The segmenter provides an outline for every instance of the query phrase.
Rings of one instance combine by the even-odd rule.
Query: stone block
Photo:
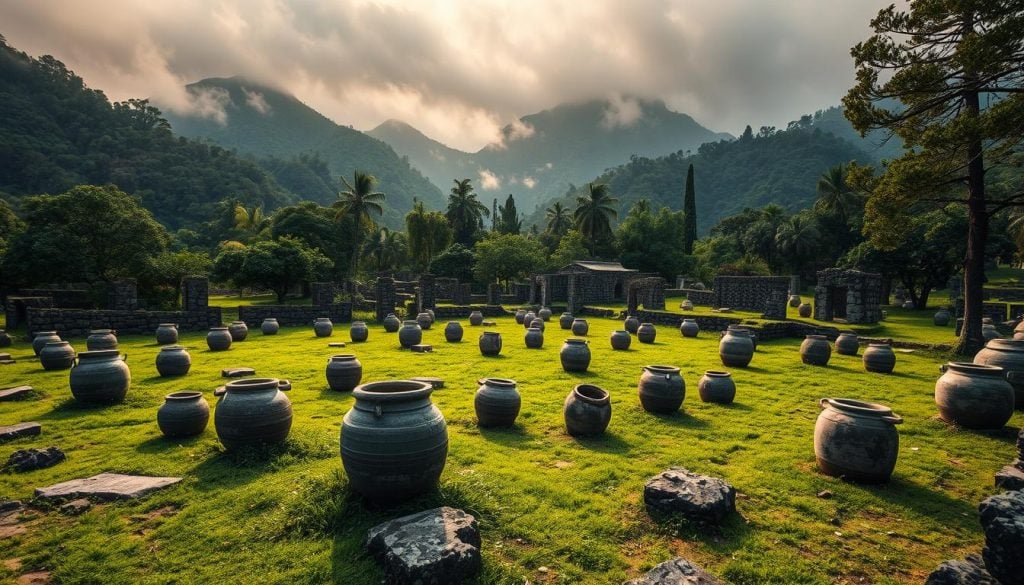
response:
[[[180,482],[183,478],[177,477],[138,476],[109,473],[102,473],[95,476],[63,482],[35,490],[35,497],[50,500],[74,499],[81,497],[93,497],[101,500],[136,499],[156,490],[162,489]]]
[[[30,436],[38,436],[41,431],[41,425],[36,422],[24,422],[13,425],[5,426],[0,426],[0,442],[4,442],[18,438]]]
[[[681,558],[677,558],[672,560],[661,563],[653,568],[643,577],[624,582],[623,585],[719,585],[723,582],[689,561]]]
[[[5,401],[19,400],[27,397],[34,391],[33,387],[28,385],[24,385],[20,386],[0,390],[0,402]]]
[[[644,502],[651,509],[668,513],[678,513],[691,520],[716,524],[735,511],[736,490],[723,480],[690,472],[683,468],[671,468],[654,477],[647,482],[644,489]]]
[[[481,566],[480,548],[481,541],[476,519],[471,515],[457,509],[441,507],[406,516],[380,524],[370,529],[367,534],[366,545],[369,551],[383,566],[390,583],[433,585],[454,585],[463,583],[479,573]]]

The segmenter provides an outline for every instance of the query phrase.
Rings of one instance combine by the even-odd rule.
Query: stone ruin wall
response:
[[[786,302],[791,281],[790,276],[720,276],[715,278],[712,307],[721,308],[729,308],[762,312],[766,318],[782,319],[786,318]]]

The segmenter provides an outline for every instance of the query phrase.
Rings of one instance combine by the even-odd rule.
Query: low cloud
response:
[[[229,93],[221,88],[203,88],[194,90],[188,92],[188,100],[180,103],[167,106],[171,110],[178,114],[210,119],[221,125],[226,125],[228,117],[227,107],[232,103]]]
[[[486,191],[493,191],[501,188],[501,180],[497,175],[488,169],[483,169],[478,172],[481,188]]]
[[[533,177],[529,176],[525,176],[522,180],[522,184],[528,188],[528,189],[532,189],[536,186],[537,182]]]
[[[268,115],[271,111],[271,107],[267,102],[264,95],[257,91],[251,91],[245,88],[244,92],[246,96],[246,101],[247,105],[254,109],[264,116]]]
[[[623,128],[627,128],[632,126],[643,117],[643,108],[639,101],[634,98],[625,98],[621,95],[615,94],[609,98],[608,105],[603,112],[601,124],[605,129]]]

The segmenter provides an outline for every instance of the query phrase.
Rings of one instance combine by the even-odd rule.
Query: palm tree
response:
[[[259,233],[266,226],[269,221],[265,215],[263,210],[262,205],[247,208],[240,203],[236,203],[233,210],[234,220],[234,228],[252,235]]]
[[[483,217],[490,217],[490,211],[478,199],[469,178],[459,180],[452,180],[455,184],[451,190],[447,209],[445,214],[452,226],[455,236],[455,241],[472,247],[475,234],[483,227]]]
[[[798,274],[800,274],[806,260],[813,257],[818,249],[821,242],[821,235],[815,220],[803,214],[797,214],[790,217],[779,226],[775,239],[778,250],[789,258],[791,264]]]
[[[572,224],[572,220],[567,209],[563,206],[561,202],[555,202],[552,206],[546,209],[546,220],[547,218],[546,230],[550,233],[559,236],[563,236],[570,228]]]
[[[384,193],[372,191],[378,179],[369,174],[361,171],[355,171],[352,184],[342,176],[341,180],[345,189],[338,194],[338,199],[332,206],[336,211],[336,216],[339,220],[350,219],[354,221],[355,227],[353,253],[349,261],[348,279],[352,279],[361,253],[366,231],[376,226],[371,216],[371,212],[379,216],[383,214],[383,208],[382,203],[386,197]]]
[[[394,232],[383,226],[369,240],[366,251],[368,256],[373,260],[373,265],[378,272],[395,268],[400,264],[405,251],[404,243],[399,232]]]
[[[846,183],[846,167],[841,163],[830,168],[820,176],[817,185],[817,199],[814,205],[815,209],[820,212],[833,214],[845,224],[849,222],[851,211],[857,204],[858,194]]]
[[[589,241],[591,256],[595,255],[596,240],[611,233],[611,220],[617,218],[617,211],[614,205],[618,203],[618,199],[612,197],[608,185],[589,183],[589,194],[577,196],[577,206],[574,213],[575,224],[580,231]]]

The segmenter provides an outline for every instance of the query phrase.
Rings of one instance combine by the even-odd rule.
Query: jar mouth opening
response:
[[[871,415],[878,416],[891,416],[893,413],[891,408],[881,404],[867,402],[853,399],[841,398],[827,398],[823,400],[831,406],[839,410],[855,414]]]
[[[194,400],[203,396],[202,392],[196,391],[181,391],[166,395],[164,400],[171,401],[187,401]]]
[[[46,342],[45,346],[58,346],[69,345],[69,342],[62,340],[60,341],[50,341]]]
[[[279,385],[279,379],[275,378],[246,378],[229,382],[225,385],[228,391],[248,391],[277,389]]]
[[[704,375],[711,377],[731,377],[731,373],[726,371],[708,370],[710,371],[705,371]]]
[[[872,342],[867,345],[871,348],[879,348],[892,349],[891,344],[882,342]]]
[[[398,402],[428,397],[434,389],[430,383],[410,380],[387,380],[362,384],[353,389],[353,395],[357,400],[361,399],[377,402]]]
[[[415,320],[405,320],[404,322],[403,320],[403,325],[410,326],[418,326],[418,322]]]
[[[38,331],[33,335],[36,337],[41,336],[45,336],[56,335],[58,331]]]
[[[497,378],[485,378],[478,383],[492,386],[503,387],[516,387],[517,383],[516,381],[511,379]]]
[[[827,337],[823,335],[815,334],[811,334],[813,335],[807,335],[806,334],[805,339],[816,340],[822,340],[827,341]]]
[[[626,330],[617,330],[613,331],[613,334],[628,334],[630,333]]]
[[[113,332],[113,330],[111,329],[94,329],[89,331],[90,336],[91,335],[96,334],[108,334]]]
[[[356,354],[336,354],[329,357],[329,361],[352,361],[356,360]]]
[[[586,319],[582,318],[574,318],[575,321],[582,322],[586,322]]]
[[[160,352],[165,352],[182,351],[186,349],[185,346],[179,345],[168,345],[170,346],[165,346],[161,348]]]
[[[1002,376],[1005,370],[1004,368],[996,366],[980,364],[976,364],[971,362],[949,362],[948,367],[953,370],[966,373],[970,373],[979,375],[996,376]]]
[[[1012,339],[994,339],[986,342],[986,347],[997,347],[1000,349],[1012,351],[1024,351],[1024,340]]]
[[[231,322],[232,325],[242,324],[246,324],[245,321],[236,320]]]
[[[351,326],[366,326],[366,322],[362,321],[353,321],[351,324]]]
[[[577,338],[569,338],[565,340],[565,344],[572,344],[585,345],[589,343],[589,341],[585,339]]]
[[[644,370],[660,373],[680,373],[680,368],[674,366],[668,365],[648,365],[643,367]]]
[[[227,331],[228,329],[228,327],[212,327],[211,326],[210,331]]]
[[[599,386],[588,384],[581,384],[574,387],[574,394],[581,399],[592,404],[601,405],[608,404],[610,397],[609,393]]]
[[[178,324],[174,323],[161,323],[160,322],[159,327],[171,327],[176,328]]]
[[[105,358],[117,357],[120,355],[118,349],[107,349],[103,350],[96,350],[81,352],[77,354],[80,359]]]
[[[480,335],[485,336],[500,336],[500,332],[492,331],[485,331]]]

